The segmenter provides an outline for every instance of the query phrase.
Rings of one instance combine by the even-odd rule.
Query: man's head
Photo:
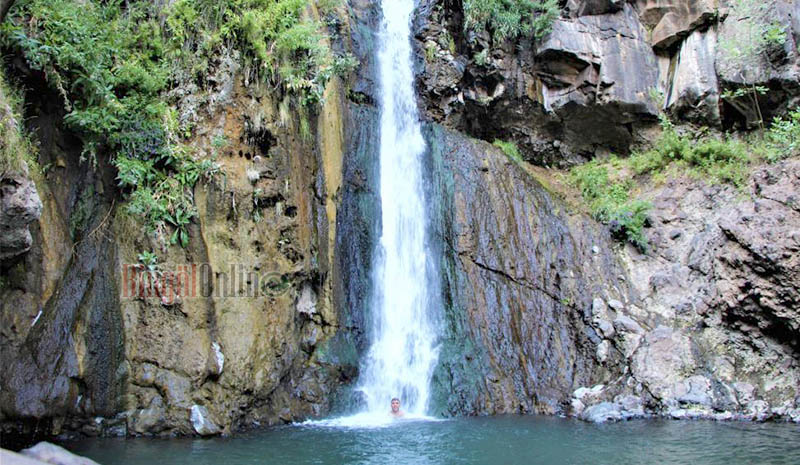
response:
[[[400,408],[400,400],[397,398],[392,398],[391,401],[391,409],[393,413],[395,413],[399,412]]]

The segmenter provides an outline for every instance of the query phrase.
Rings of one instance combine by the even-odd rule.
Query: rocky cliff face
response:
[[[606,232],[547,190],[537,170],[511,160],[496,148],[433,125],[427,132],[432,157],[434,193],[439,202],[435,231],[443,241],[442,264],[447,301],[442,360],[435,376],[440,411],[451,415],[523,412],[567,413],[598,421],[656,414],[684,417],[765,419],[774,418],[800,419],[796,403],[798,392],[797,337],[797,216],[798,161],[760,169],[754,176],[750,200],[731,187],[710,187],[688,179],[675,180],[651,192],[655,208],[652,227],[648,231],[653,249],[648,255],[614,243]]]
[[[595,421],[641,415],[645,411],[667,414],[677,418],[698,417],[722,419],[739,418],[762,420],[772,418],[800,419],[798,407],[797,296],[797,208],[789,199],[797,196],[798,166],[796,159],[782,165],[763,168],[754,174],[749,199],[731,188],[709,187],[687,180],[676,180],[652,192],[656,208],[650,236],[654,243],[653,253],[645,257],[629,249],[620,252],[638,300],[614,304],[597,299],[593,305],[597,328],[611,322],[614,330],[604,335],[605,342],[623,355],[627,367],[615,384],[575,391],[571,412]]]
[[[292,104],[269,88],[250,83],[234,52],[215,62],[205,90],[188,83],[171,94],[178,115],[196,128],[192,145],[207,156],[215,156],[223,174],[199,184],[192,195],[199,214],[190,227],[187,247],[170,246],[164,230],[149,235],[139,219],[125,211],[112,168],[101,158],[96,170],[81,161],[81,145],[64,127],[59,98],[23,68],[21,78],[36,89],[27,95],[31,131],[40,142],[39,162],[46,173],[33,175],[36,187],[26,178],[4,178],[2,214],[15,234],[2,235],[4,242],[23,237],[40,209],[41,217],[31,225],[32,240],[15,240],[7,250],[20,258],[3,262],[0,313],[3,317],[0,416],[5,436],[77,432],[93,435],[211,435],[253,426],[293,421],[327,413],[337,387],[354,379],[358,358],[351,313],[344,310],[350,288],[342,274],[364,265],[350,261],[350,233],[368,231],[349,205],[360,205],[356,194],[342,193],[365,188],[364,174],[357,168],[370,152],[352,150],[369,139],[350,136],[364,127],[369,111],[349,101],[344,81],[330,82],[322,106],[306,116],[290,110]],[[348,16],[338,26],[350,37]],[[143,263],[141,253],[150,252],[157,258]],[[335,46],[352,48],[347,40]],[[20,207],[24,193],[28,207]]]
[[[715,2],[571,1],[544,41],[495,44],[488,35],[464,33],[459,2],[422,0],[415,23],[420,104],[426,119],[432,227],[442,272],[443,313],[441,361],[435,372],[435,410],[444,415],[523,412],[568,413],[598,421],[654,413],[681,417],[800,418],[798,399],[798,275],[800,166],[795,159],[757,171],[746,193],[682,178],[652,188],[651,252],[647,256],[613,242],[606,230],[562,198],[555,172],[535,165],[568,166],[611,151],[622,153],[648,139],[659,111],[720,129],[753,122],[747,108],[720,101],[722,87],[744,82],[766,85],[762,108],[778,113],[798,100],[798,2],[777,1],[774,12],[790,29],[783,51],[775,50],[759,75],[735,76],[719,66],[717,43],[739,23]],[[93,170],[80,163],[80,142],[65,127],[57,97],[32,75],[23,76],[35,90],[28,95],[30,126],[40,142],[40,171],[2,180],[0,267],[1,422],[5,431],[137,435],[216,434],[254,425],[301,420],[353,405],[349,394],[366,341],[371,262],[378,226],[374,35],[381,14],[375,2],[353,1],[341,19],[338,47],[352,51],[362,64],[350,81],[332,80],[323,106],[309,116],[309,136],[279,95],[247,82],[234,53],[214,64],[207,92],[188,86],[175,92],[178,113],[199,128],[193,146],[218,160],[225,175],[199,185],[193,193],[199,217],[190,225],[188,247],[165,247],[164,238],[147,236],[138,219],[122,210],[113,168],[102,162]],[[165,284],[145,285],[149,293],[128,295],[131,271],[147,269],[139,254],[153,252],[159,277],[190,263],[202,265],[197,282],[180,275]],[[525,160],[515,162],[486,141],[516,140]],[[187,282],[196,282],[199,297],[173,294]],[[652,97],[654,88],[665,95],[662,103]]]
[[[438,406],[443,413],[460,414],[559,412],[566,393],[592,380],[607,377],[607,369],[594,363],[595,345],[601,341],[589,323],[592,295],[616,299],[628,299],[628,290],[621,266],[608,248],[609,233],[581,214],[572,214],[542,186],[533,173],[492,146],[434,125],[428,128],[427,135],[431,153],[433,196],[437,201],[434,228],[437,239],[442,241],[441,259],[446,302],[442,359],[434,381],[439,394]]]
[[[443,255],[448,306],[444,360],[437,377],[444,393],[441,408],[452,413],[486,413],[516,411],[563,411],[595,422],[653,414],[687,417],[764,419],[773,417],[800,420],[798,407],[797,294],[797,161],[762,168],[754,173],[746,193],[685,178],[649,187],[654,209],[647,234],[654,248],[646,255],[614,243],[526,174],[538,172],[525,162],[520,167],[489,146],[436,126],[429,133],[433,155],[435,192],[442,203],[437,228],[446,245]],[[493,43],[490,36],[464,34],[457,5],[423,1],[417,23],[421,105],[431,120],[481,139],[514,139],[528,163],[563,166],[612,151],[620,154],[648,138],[649,128],[659,111],[667,111],[678,121],[698,121],[717,129],[754,120],[748,110],[721,98],[722,89],[744,82],[766,86],[762,106],[772,113],[793,105],[797,98],[796,3],[776,1],[769,10],[788,33],[782,50],[773,50],[766,61],[754,65],[760,72],[732,75],[717,44],[743,25],[718,2],[568,2],[568,13],[541,42]],[[561,191],[551,171],[547,183]],[[660,90],[664,101],[652,98]],[[442,38],[455,38],[449,47]]]
[[[460,5],[446,1],[423,0],[415,30],[420,62],[420,104],[429,119],[487,141],[498,139],[516,141],[527,160],[540,165],[566,166],[610,152],[622,154],[648,138],[648,131],[661,109],[679,118],[717,128],[754,125],[754,108],[735,99],[721,100],[722,91],[744,85],[759,85],[767,89],[759,98],[766,117],[796,106],[798,91],[798,2],[779,1],[769,2],[766,17],[785,30],[785,41],[743,65],[730,59],[721,42],[745,33],[746,19],[730,13],[727,1],[570,1],[564,18],[554,22],[552,30],[539,44],[527,37],[497,44],[487,32],[464,32],[463,15]]]

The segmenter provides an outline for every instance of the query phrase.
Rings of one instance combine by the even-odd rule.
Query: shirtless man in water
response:
[[[391,409],[390,414],[394,417],[398,418],[404,416],[404,411],[403,413],[400,409],[400,402],[398,398],[393,398],[391,401]]]

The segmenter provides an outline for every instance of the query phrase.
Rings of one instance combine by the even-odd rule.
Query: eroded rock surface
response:
[[[42,204],[33,181],[24,173],[7,175],[0,178],[0,264],[30,250],[33,241],[29,227],[31,223],[39,219],[42,208]]]
[[[608,299],[627,299],[627,286],[620,278],[622,270],[608,250],[608,233],[581,215],[572,215],[531,174],[494,147],[435,126],[426,130],[432,156],[433,196],[437,199],[434,232],[443,243],[442,260],[446,306],[443,327],[445,332],[441,363],[434,380],[440,408],[448,414],[470,414],[561,411],[573,390],[591,380],[606,375],[602,367],[596,372],[594,361],[595,345],[601,341],[589,323],[592,294],[602,295]]]
[[[765,119],[795,106],[799,92],[797,40],[800,12],[797,2],[778,0],[765,4],[756,31],[778,26],[784,33],[783,44],[771,43],[746,63],[730,50],[747,49],[751,32],[743,26],[753,18],[739,18],[718,0],[689,1],[685,0],[620,2],[606,1],[570,1],[561,19],[554,22],[552,32],[538,42],[525,37],[498,43],[484,32],[464,31],[460,6],[440,0],[423,0],[414,26],[420,72],[418,80],[421,107],[428,119],[490,142],[499,139],[516,141],[526,161],[545,166],[574,164],[610,152],[622,154],[652,138],[649,131],[662,108],[682,121],[721,129],[755,127],[759,114],[747,97],[721,98],[726,91],[757,83],[765,89],[758,98]]]
[[[764,421],[769,418],[799,420],[800,371],[798,343],[800,332],[800,297],[798,293],[800,212],[796,201],[800,188],[800,161],[795,159],[773,166],[763,167],[754,173],[749,199],[731,187],[709,187],[690,180],[674,180],[653,193],[655,223],[649,235],[654,246],[650,255],[644,256],[627,249],[623,254],[639,302],[621,310],[635,325],[615,320],[616,335],[603,335],[625,355],[629,369],[624,370],[620,383],[595,401],[608,401],[619,393],[641,397],[646,412],[679,418],[744,419]],[[576,395],[573,400],[580,400],[576,415],[591,404]]]

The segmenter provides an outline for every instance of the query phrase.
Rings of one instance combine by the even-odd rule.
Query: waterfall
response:
[[[373,272],[374,292],[371,308],[370,347],[362,363],[358,389],[363,392],[370,412],[388,412],[391,398],[400,397],[404,411],[422,416],[426,411],[430,395],[430,379],[438,357],[437,334],[434,315],[439,307],[437,286],[426,243],[426,204],[423,187],[422,158],[427,147],[422,135],[415,99],[410,26],[415,0],[382,0],[383,18],[379,41],[378,64],[381,112],[380,131],[380,169],[381,235],[376,252]]]

